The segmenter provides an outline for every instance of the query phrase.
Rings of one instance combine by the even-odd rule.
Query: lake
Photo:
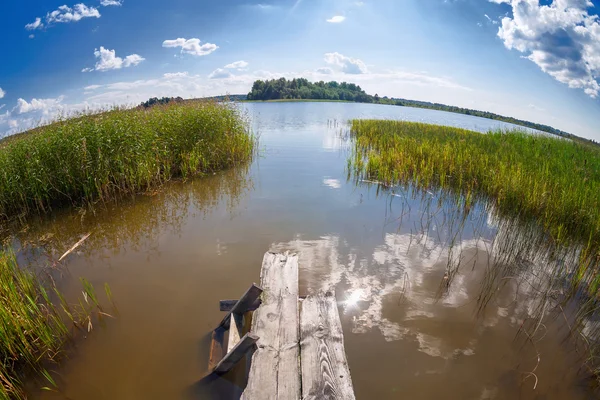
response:
[[[417,192],[407,188],[382,188],[375,183],[348,179],[347,158],[351,144],[345,123],[352,118],[399,119],[455,126],[480,131],[514,128],[510,124],[465,115],[402,107],[349,103],[249,103],[240,105],[260,138],[259,153],[251,165],[183,183],[171,182],[163,190],[108,206],[107,210],[62,212],[32,224],[12,239],[22,262],[55,259],[83,235],[92,232],[85,244],[68,258],[67,269],[59,274],[59,285],[70,299],[81,294],[80,277],[85,277],[101,292],[104,284],[109,283],[117,309],[105,308],[115,318],[105,318],[80,340],[57,371],[60,393],[32,390],[32,399],[200,399],[238,392],[239,376],[227,376],[206,386],[197,384],[208,364],[208,336],[223,317],[218,300],[238,298],[252,282],[258,282],[262,256],[267,251],[293,251],[299,254],[301,294],[335,287],[345,338],[345,346],[357,399],[590,399],[580,369],[582,354],[564,338],[569,332],[558,315],[555,324],[534,319],[540,306],[537,270],[545,268],[543,254],[513,251],[517,241],[537,244],[527,229],[515,228],[516,222],[498,220],[491,207],[477,203],[467,214],[441,193]],[[535,324],[532,336],[522,334],[522,326]]]

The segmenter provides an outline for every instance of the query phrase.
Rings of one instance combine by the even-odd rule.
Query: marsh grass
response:
[[[537,220],[545,227],[557,244],[568,243],[573,239],[589,243],[588,256],[600,256],[597,252],[600,246],[600,151],[592,147],[561,139],[518,131],[481,133],[450,127],[399,121],[353,120],[351,130],[356,139],[355,150],[348,165],[360,176],[381,181],[388,184],[409,183],[424,189],[439,188],[452,190],[461,194],[467,208],[477,199],[489,200],[499,212]]]
[[[600,308],[598,304],[600,287],[600,150],[572,141],[518,131],[479,133],[457,128],[399,121],[353,120],[351,130],[355,145],[348,161],[349,178],[378,182],[393,193],[412,191],[419,193],[436,193],[436,198],[453,204],[457,214],[449,215],[449,222],[461,228],[474,208],[483,206],[498,229],[492,244],[492,262],[482,282],[477,308],[481,314],[503,286],[513,282],[524,291],[530,292],[533,300],[530,304],[531,314],[520,330],[527,342],[534,346],[547,327],[556,322],[567,330],[567,336],[582,347],[582,369],[588,372],[596,384],[600,384]],[[459,254],[456,262],[449,258],[443,289],[449,287],[457,270],[464,264]],[[524,376],[537,379],[535,368]],[[448,245],[451,252],[456,252],[453,238]]]
[[[14,254],[0,251],[0,399],[25,399],[26,395],[23,388],[23,378],[32,375],[43,379],[46,383],[45,390],[56,390],[56,385],[51,375],[46,368],[51,363],[59,361],[65,344],[73,338],[73,331],[68,328],[68,324],[81,330],[91,330],[93,315],[110,315],[103,312],[96,296],[94,288],[89,282],[82,280],[83,288],[83,299],[75,306],[69,304],[50,280],[41,278],[30,270],[24,269],[18,265]],[[107,286],[107,296],[110,290]]]
[[[57,207],[90,205],[110,201],[126,195],[147,191],[174,177],[187,178],[196,175],[213,173],[246,161],[253,155],[255,140],[243,117],[235,107],[226,103],[197,101],[158,106],[147,109],[121,109],[59,121],[22,134],[15,138],[0,141],[0,219],[45,213]]]

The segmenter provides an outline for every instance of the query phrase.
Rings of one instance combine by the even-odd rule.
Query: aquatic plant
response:
[[[568,140],[518,131],[480,133],[457,128],[401,121],[353,120],[351,130],[356,139],[355,150],[349,162],[350,167],[358,176],[381,181],[387,184],[410,184],[423,189],[439,188],[452,190],[461,194],[467,207],[477,199],[491,201],[499,212],[537,220],[548,230],[556,243],[566,243],[574,239],[589,243],[590,250],[600,248],[600,150]]]
[[[121,109],[59,121],[0,142],[0,219],[8,219],[16,215],[23,216],[35,213],[41,214],[64,205],[91,205],[116,199],[122,196],[147,191],[174,177],[188,178],[194,175],[211,173],[247,161],[253,153],[255,141],[243,117],[235,107],[224,103],[204,101],[181,102],[147,108]]]
[[[0,399],[26,399],[22,378],[29,373],[44,379],[50,387],[45,388],[53,391],[56,385],[46,366],[51,362],[58,361],[65,343],[72,337],[72,333],[67,326],[69,322],[80,329],[91,330],[92,317],[96,311],[102,315],[109,315],[102,312],[93,287],[89,282],[83,280],[84,298],[78,306],[71,306],[52,283],[39,277],[31,271],[22,268],[18,265],[14,254],[0,251]],[[107,286],[107,293],[111,290]]]
[[[481,283],[481,292],[477,300],[479,313],[484,313],[486,307],[503,287],[513,281],[532,293],[529,306],[531,314],[520,328],[522,338],[535,349],[535,343],[555,321],[577,347],[584,349],[579,361],[594,382],[600,385],[600,323],[598,301],[600,288],[600,149],[573,141],[519,131],[501,131],[481,133],[450,127],[399,121],[353,120],[351,130],[356,143],[348,161],[349,177],[359,180],[376,181],[394,193],[435,193],[438,202],[451,202],[459,214],[452,214],[445,223],[456,224],[460,229],[474,208],[484,207],[498,229],[492,244],[491,263]],[[452,237],[449,242],[450,252],[459,256],[449,258],[446,274],[440,286],[443,293],[452,283],[453,277],[464,263]],[[535,369],[524,374],[537,384]]]

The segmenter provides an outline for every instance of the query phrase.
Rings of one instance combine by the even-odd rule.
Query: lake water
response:
[[[400,107],[345,103],[255,103],[242,105],[260,138],[260,153],[251,165],[186,183],[174,182],[153,195],[146,195],[96,213],[65,212],[15,235],[13,246],[24,248],[20,260],[54,258],[90,231],[90,239],[68,259],[68,268],[59,279],[60,285],[71,299],[80,293],[79,277],[85,277],[101,291],[104,283],[109,283],[118,310],[106,309],[117,318],[106,318],[78,343],[57,371],[58,393],[32,390],[32,399],[201,399],[239,392],[237,376],[227,376],[206,386],[198,384],[208,365],[208,335],[220,321],[219,299],[238,298],[252,282],[258,282],[262,256],[267,251],[294,251],[300,255],[300,294],[335,287],[345,338],[345,346],[357,399],[588,399],[579,369],[581,356],[565,339],[564,324],[539,323],[531,337],[519,335],[519,328],[532,320],[537,301],[533,283],[529,285],[523,268],[493,281],[496,255],[518,238],[486,207],[478,205],[466,216],[439,193],[414,193],[409,189],[382,190],[372,183],[349,180],[346,169],[349,144],[343,126],[350,118],[384,118],[436,123],[483,131],[512,125],[464,115]],[[536,263],[522,252],[519,263]],[[492,296],[481,302],[485,287]]]

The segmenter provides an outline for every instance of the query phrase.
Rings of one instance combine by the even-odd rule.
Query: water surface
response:
[[[401,107],[346,103],[254,103],[242,105],[260,136],[260,156],[250,165],[186,183],[174,182],[156,194],[143,196],[95,213],[66,212],[16,235],[13,245],[30,249],[21,253],[20,258],[55,258],[88,231],[93,234],[77,253],[69,256],[68,269],[60,278],[60,285],[72,299],[80,292],[79,277],[85,277],[100,289],[105,282],[110,285],[118,310],[117,319],[107,319],[86,336],[57,371],[60,393],[34,392],[32,398],[107,399],[197,399],[238,391],[239,376],[227,376],[206,386],[197,384],[207,368],[208,335],[224,315],[218,310],[218,300],[239,297],[253,281],[257,283],[264,251],[295,251],[300,257],[300,293],[335,288],[345,335],[345,347],[358,399],[588,399],[578,368],[581,356],[564,339],[566,332],[562,323],[540,327],[529,339],[517,334],[522,325],[529,323],[539,302],[527,268],[512,268],[510,274],[494,276],[498,254],[512,245],[513,231],[493,216],[489,208],[479,204],[466,215],[440,193],[416,193],[406,188],[382,189],[373,183],[347,180],[346,161],[349,142],[343,134],[345,121],[352,118],[386,118],[444,124],[482,131],[511,128],[509,124],[465,115]],[[494,296],[482,307],[481,294],[486,287]],[[519,253],[524,266],[540,261]],[[26,241],[42,236],[45,241],[31,245]]]

